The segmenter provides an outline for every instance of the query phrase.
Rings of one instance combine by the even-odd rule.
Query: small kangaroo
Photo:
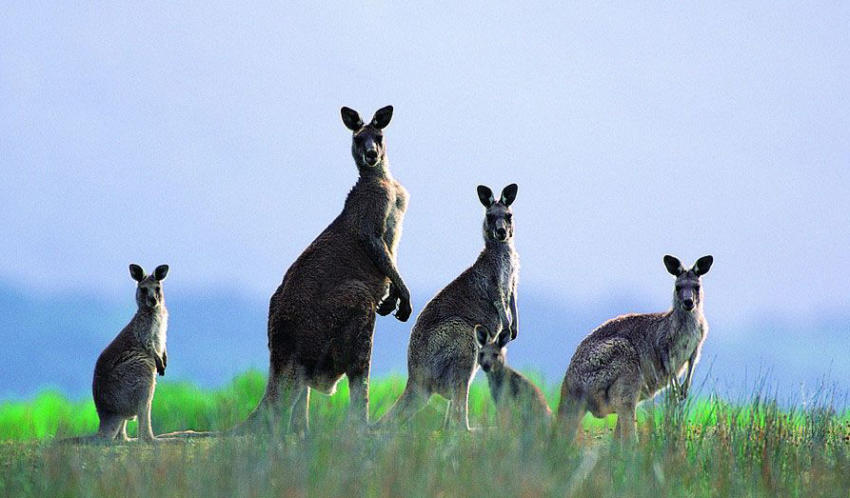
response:
[[[408,380],[403,394],[376,425],[381,426],[394,422],[403,422],[415,414],[435,392],[450,400],[446,421],[468,431],[468,395],[469,385],[478,368],[473,327],[477,324],[484,324],[491,330],[504,329],[509,331],[512,340],[518,333],[517,291],[519,260],[513,244],[514,227],[510,206],[514,202],[518,188],[515,183],[503,188],[499,201],[495,199],[490,188],[478,185],[478,196],[486,211],[483,226],[485,246],[474,264],[432,298],[420,314],[411,332],[408,350]]]
[[[129,267],[131,277],[137,282],[136,296],[137,311],[131,320],[97,358],[92,385],[93,396],[100,423],[98,432],[93,438],[105,440],[127,440],[126,425],[128,420],[138,416],[138,432],[140,439],[151,442],[155,440],[152,430],[150,416],[156,381],[156,374],[164,375],[167,366],[166,335],[168,315],[165,305],[162,284],[168,273],[168,265],[159,265],[152,275],[147,275],[140,266],[132,263]]]
[[[571,360],[562,385],[557,424],[570,438],[574,437],[582,418],[588,410],[598,419],[614,412],[618,417],[614,435],[622,439],[636,440],[636,406],[640,401],[653,397],[656,393],[670,384],[679,398],[684,399],[692,382],[693,370],[699,358],[702,345],[708,332],[708,325],[703,313],[703,294],[700,278],[708,272],[713,262],[713,256],[699,258],[691,269],[686,270],[677,258],[668,255],[663,258],[667,271],[676,277],[672,309],[664,313],[624,315],[607,321],[589,334],[579,345]],[[680,385],[679,377],[685,373],[684,385]]]
[[[521,421],[526,425],[547,420],[551,417],[552,413],[541,390],[523,375],[506,365],[507,344],[511,341],[510,331],[506,329],[499,331],[494,337],[485,326],[479,324],[474,327],[476,343],[478,350],[477,361],[486,374],[491,394],[496,405],[499,410],[502,421],[509,422],[511,418],[511,407],[520,409]]]
[[[352,133],[351,152],[360,176],[347,196],[342,212],[302,253],[287,271],[282,282],[270,299],[268,322],[268,344],[270,352],[270,371],[265,393],[258,406],[245,423],[233,430],[254,429],[258,421],[271,423],[274,428],[284,410],[290,412],[286,427],[302,433],[309,429],[309,397],[311,389],[333,395],[337,383],[344,374],[348,377],[350,388],[349,418],[355,417],[365,424],[368,420],[368,384],[376,314],[387,315],[397,308],[396,319],[406,321],[411,313],[410,294],[396,266],[396,255],[409,193],[390,174],[383,131],[390,122],[393,112],[392,105],[378,109],[371,121],[365,125],[356,111],[347,107],[341,109],[342,121]]]

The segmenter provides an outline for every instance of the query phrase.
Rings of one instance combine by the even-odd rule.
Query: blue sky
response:
[[[525,3],[498,7],[489,2],[412,6],[386,2],[317,6],[311,3],[263,6],[162,4],[155,6],[76,5],[11,2],[0,7],[0,211],[0,280],[39,292],[84,290],[111,296],[131,295],[126,264],[171,264],[169,293],[217,287],[267,299],[296,255],[336,216],[356,174],[338,107],[348,105],[367,115],[386,103],[395,105],[395,115],[386,133],[393,173],[412,193],[398,262],[411,288],[432,294],[469,264],[482,246],[476,185],[520,184],[515,209],[517,246],[522,259],[521,286],[580,303],[625,295],[653,305],[646,312],[668,306],[673,284],[660,261],[669,252],[688,262],[710,252],[716,263],[705,282],[707,315],[731,323],[776,313],[799,321],[823,312],[850,313],[845,268],[850,267],[850,4],[842,2],[796,5],[781,3],[605,6]]]

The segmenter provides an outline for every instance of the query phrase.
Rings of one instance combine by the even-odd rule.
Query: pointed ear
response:
[[[497,338],[497,344],[499,348],[504,348],[511,340],[511,332],[509,328],[507,329],[503,329],[499,334]]]
[[[142,267],[136,264],[130,264],[129,267],[131,278],[136,281],[140,282],[145,279],[146,275]]]
[[[154,277],[157,281],[161,281],[165,279],[168,273],[169,269],[169,265],[160,265],[155,269],[154,273]]]
[[[341,109],[342,120],[346,127],[352,131],[356,131],[363,127],[363,123],[358,113],[354,110],[350,108],[343,106]]]
[[[517,184],[510,184],[503,189],[501,196],[500,202],[506,206],[510,206],[514,201],[516,197],[518,189]]]
[[[696,275],[700,276],[708,273],[713,262],[713,256],[708,255],[698,259],[693,268]]]
[[[477,324],[474,328],[475,338],[478,348],[483,348],[487,343],[489,339],[489,332],[487,328],[483,325]]]
[[[478,185],[477,190],[478,196],[480,201],[485,208],[489,208],[495,201],[492,191],[490,188],[483,185]]]
[[[677,277],[686,271],[685,270],[680,261],[680,260],[673,256],[669,255],[665,255],[663,259],[665,266],[670,274]]]
[[[392,117],[393,112],[393,108],[390,104],[390,106],[386,106],[376,111],[370,124],[375,127],[379,129],[383,129],[389,124]]]

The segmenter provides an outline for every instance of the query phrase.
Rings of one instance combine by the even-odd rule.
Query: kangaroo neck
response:
[[[492,369],[486,373],[493,400],[498,403],[503,392],[506,370],[503,368],[496,370]]]
[[[385,157],[374,166],[369,166],[361,163],[357,163],[358,170],[360,175],[358,182],[363,181],[367,181],[377,179],[392,179],[389,169],[389,160]]]
[[[684,327],[693,326],[699,323],[700,319],[698,318],[702,316],[702,307],[700,303],[693,311],[686,311],[684,310],[674,302],[673,308],[670,312],[668,318],[671,324],[674,329],[680,329]]]
[[[133,319],[135,327],[139,333],[144,334],[150,333],[151,329],[154,325],[162,325],[167,321],[168,315],[164,303],[154,308],[145,308],[139,309]]]
[[[490,254],[496,256],[509,256],[513,254],[514,250],[513,238],[506,241],[497,241],[485,236],[485,247],[483,252],[486,254]]]
[[[136,313],[136,317],[140,320],[152,320],[166,313],[164,304],[161,304],[153,308],[147,307],[139,308]]]

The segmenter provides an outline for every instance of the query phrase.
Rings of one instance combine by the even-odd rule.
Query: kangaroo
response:
[[[268,322],[268,345],[270,352],[269,377],[265,392],[258,406],[237,431],[263,421],[276,425],[284,410],[288,411],[287,427],[302,433],[309,429],[309,399],[311,388],[332,395],[343,374],[349,379],[351,401],[348,417],[368,423],[368,383],[376,313],[384,316],[397,309],[395,317],[404,323],[411,315],[410,294],[396,266],[396,256],[409,194],[390,174],[383,131],[390,122],[393,112],[392,105],[377,110],[369,124],[364,124],[357,112],[347,107],[341,107],[342,121],[352,133],[351,152],[360,176],[347,196],[342,212],[302,253],[287,271],[280,285],[270,299]]]
[[[167,265],[159,265],[152,275],[147,275],[140,266],[132,263],[129,267],[131,277],[137,282],[136,299],[138,309],[129,323],[101,353],[96,362],[92,385],[93,396],[100,423],[97,434],[87,437],[66,439],[62,442],[81,442],[91,439],[107,441],[127,441],[126,425],[128,420],[138,417],[138,433],[141,440],[152,442],[156,440],[152,432],[150,416],[156,381],[156,374],[164,375],[167,366],[166,335],[168,315],[165,305],[162,284],[169,270]]]
[[[509,422],[512,417],[510,408],[516,408],[520,410],[521,421],[526,425],[547,420],[551,417],[552,413],[541,390],[528,379],[518,372],[506,365],[506,347],[511,338],[509,329],[500,330],[494,337],[485,326],[479,324],[474,327],[476,343],[478,350],[477,361],[486,374],[491,394],[500,414],[500,419],[504,422]]]
[[[468,430],[468,391],[471,380],[477,370],[475,338],[472,331],[475,324],[485,324],[490,330],[503,329],[509,330],[511,338],[515,338],[518,332],[517,287],[519,259],[513,245],[514,227],[510,206],[514,202],[518,189],[515,183],[504,188],[497,202],[488,186],[478,186],[478,196],[486,211],[483,227],[485,246],[474,264],[432,298],[420,314],[411,332],[408,350],[408,380],[403,394],[377,424],[383,426],[392,422],[404,422],[420,409],[434,392],[450,400],[446,423]]]
[[[701,277],[708,272],[713,262],[713,256],[699,258],[691,269],[686,270],[677,258],[668,255],[663,258],[667,271],[676,277],[672,309],[664,313],[638,314],[625,315],[609,320],[590,333],[579,345],[571,360],[562,385],[560,403],[558,409],[558,424],[570,438],[574,437],[582,418],[588,410],[598,419],[612,413],[617,413],[616,436],[625,440],[636,440],[636,404],[651,397],[670,384],[677,396],[684,400],[692,381],[694,368],[699,358],[702,345],[708,333],[708,325],[703,313],[703,292],[701,286]],[[684,384],[680,384],[679,379],[685,373]]]

